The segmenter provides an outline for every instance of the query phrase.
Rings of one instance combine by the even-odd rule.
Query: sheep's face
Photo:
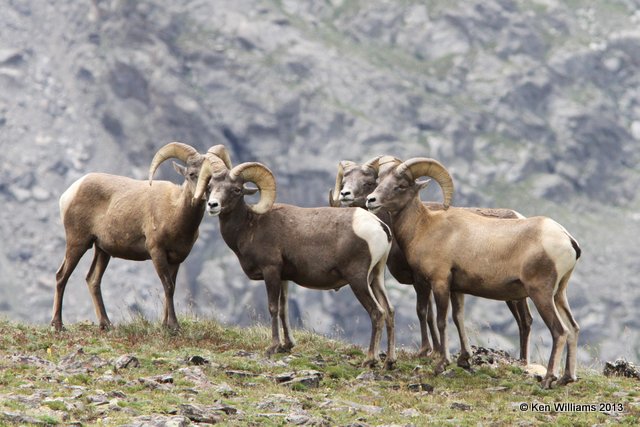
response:
[[[229,171],[225,170],[212,176],[208,186],[207,197],[207,207],[208,213],[212,216],[216,216],[222,213],[230,212],[234,210],[238,203],[243,203],[243,197],[246,195],[254,195],[259,189],[245,186],[244,180],[239,176],[233,179],[229,175]]]
[[[198,176],[203,162],[203,158],[197,158],[199,159],[187,162],[186,166],[183,166],[173,161],[173,166],[176,171],[185,178],[185,184],[187,185],[191,192],[195,192],[196,185],[198,180]]]
[[[397,212],[401,210],[413,199],[419,196],[419,192],[428,185],[429,180],[420,182],[415,181],[405,174],[398,174],[394,172],[388,174],[380,180],[379,184],[372,193],[367,196],[366,207],[371,211],[375,213],[383,207],[390,212]]]
[[[343,177],[339,200],[342,206],[351,206],[364,207],[367,195],[371,193],[376,188],[376,173],[374,169],[361,167],[353,167],[345,169]]]
[[[244,194],[243,189],[243,182],[241,178],[231,179],[227,170],[212,175],[208,188],[207,207],[209,215],[215,216],[232,210],[242,198]]]

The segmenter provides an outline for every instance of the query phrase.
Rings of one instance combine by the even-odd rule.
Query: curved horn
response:
[[[216,156],[220,158],[228,169],[232,169],[232,166],[230,156],[225,146],[221,144],[218,144],[208,149],[207,154],[211,154]]]
[[[196,189],[193,196],[195,200],[200,200],[203,196],[209,183],[211,177],[213,173],[213,169],[209,158],[207,157],[203,162],[199,173],[198,180],[196,185]]]
[[[355,166],[357,163],[348,160],[344,160],[339,162],[338,167],[338,171],[336,177],[335,185],[333,190],[330,190],[329,197],[329,205],[332,207],[341,207],[339,199],[342,186],[342,182],[344,175],[344,169],[348,167]]]
[[[148,178],[150,186],[151,185],[154,174],[159,165],[169,158],[176,158],[185,163],[193,156],[201,156],[196,149],[187,144],[176,142],[171,142],[159,149],[154,156],[150,165]]]
[[[381,178],[386,175],[389,171],[394,169],[403,162],[401,160],[393,156],[385,155],[380,158],[378,162],[378,177]]]
[[[219,146],[213,147],[207,153],[201,167],[196,185],[196,189],[194,193],[194,199],[198,199],[202,198],[206,190],[212,175],[223,170],[228,170],[227,162],[211,151],[217,147],[225,148],[221,145]]]
[[[374,169],[377,174],[379,167],[379,163],[380,159],[384,156],[376,156],[365,163],[363,164],[363,168],[369,168]]]
[[[397,167],[396,172],[399,174],[403,174],[408,172],[412,179],[416,179],[422,176],[428,176],[436,180],[442,189],[444,201],[444,208],[447,209],[451,203],[454,191],[454,184],[451,176],[445,167],[436,160],[428,158],[414,158],[404,162]]]
[[[342,187],[342,181],[344,174],[343,162],[341,161],[338,165],[338,169],[335,181],[334,189],[330,190],[329,197],[329,205],[332,207],[340,207],[339,197],[340,191]]]
[[[275,179],[271,171],[265,166],[256,162],[246,162],[235,167],[229,172],[229,176],[232,180],[239,176],[245,181],[254,182],[260,191],[260,199],[258,203],[254,205],[249,205],[249,209],[258,214],[263,214],[270,210],[275,201],[276,195],[276,184]]]

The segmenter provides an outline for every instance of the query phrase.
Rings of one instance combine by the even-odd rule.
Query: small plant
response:
[[[48,415],[44,415],[37,418],[45,425],[58,425],[62,423],[56,418]]]
[[[66,404],[62,401],[58,400],[52,400],[50,401],[45,401],[43,404],[53,410],[59,411],[63,411],[67,409],[67,408]]]

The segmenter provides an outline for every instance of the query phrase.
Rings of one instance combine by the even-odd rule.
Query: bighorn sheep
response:
[[[56,286],[51,325],[58,331],[63,328],[62,315],[62,300],[67,281],[83,255],[90,247],[94,245],[94,257],[86,278],[101,329],[108,329],[111,324],[106,312],[100,288],[102,277],[111,257],[140,261],[151,259],[163,285],[165,297],[163,325],[176,330],[179,326],[174,309],[173,298],[178,268],[188,255],[198,236],[198,228],[204,214],[205,200],[194,200],[193,195],[198,175],[204,156],[187,144],[173,142],[164,146],[155,154],[149,169],[149,181],[137,180],[121,176],[99,173],[90,173],[77,180],[60,197],[60,210],[66,236],[66,252],[62,263],[56,274]],[[160,164],[171,157],[186,163],[186,167],[173,163],[175,170],[186,178],[181,187],[168,181],[157,181],[150,187],[153,175]],[[217,153],[224,159],[223,145],[210,148],[209,152]]]
[[[557,380],[557,372],[563,347],[567,344],[567,354],[564,375],[557,383],[564,384],[575,381],[576,357],[579,328],[570,310],[566,295],[568,281],[581,253],[578,243],[561,225],[546,217],[507,220],[484,217],[461,209],[449,209],[453,193],[453,181],[447,170],[436,160],[424,158],[415,158],[404,162],[394,168],[381,179],[376,188],[367,198],[366,206],[374,212],[383,207],[390,212],[396,239],[416,277],[432,287],[437,309],[437,322],[441,340],[439,352],[442,358],[435,371],[440,373],[449,361],[446,323],[449,300],[451,292],[470,294],[498,300],[518,300],[530,296],[550,331],[553,341],[547,372],[543,380],[543,387],[548,388]],[[430,176],[438,182],[444,194],[444,211],[430,211],[420,202],[419,193],[429,183],[414,181],[421,176]],[[462,353],[470,354],[470,349],[466,336],[461,336]]]
[[[348,284],[369,315],[372,323],[372,332],[367,357],[362,366],[373,366],[379,361],[378,350],[384,321],[387,327],[388,349],[385,367],[391,368],[395,362],[394,310],[388,299],[384,285],[384,269],[391,243],[391,230],[374,215],[361,209],[305,208],[283,204],[275,204],[276,188],[275,178],[269,169],[260,163],[244,163],[231,168],[214,156],[208,156],[202,167],[194,198],[199,199],[207,192],[207,209],[210,214],[219,216],[221,234],[227,244],[236,254],[245,273],[251,280],[265,280],[272,331],[272,342],[267,351],[267,356],[279,351],[289,351],[295,344],[289,326],[287,298],[289,280],[307,288],[323,290],[337,289]],[[247,205],[243,199],[245,182],[253,182],[260,190],[260,201],[254,205]],[[279,322],[283,325],[284,343],[281,342]]]
[[[377,156],[361,165],[351,161],[340,161],[338,168],[334,189],[330,191],[329,199],[331,206],[353,206],[365,208],[366,197],[375,189],[377,181],[403,161],[391,156]],[[420,325],[422,344],[418,354],[423,357],[431,353],[432,348],[428,338],[427,324],[431,333],[434,347],[439,348],[439,340],[432,309],[432,294],[420,286],[419,282],[414,283],[413,274],[404,255],[398,246],[394,237],[387,263],[390,273],[397,279],[399,283],[413,285],[417,294],[416,309]],[[527,364],[529,359],[529,353],[528,349],[532,318],[526,298],[516,301],[505,301],[515,318],[519,329],[520,345],[520,360]],[[460,207],[450,207],[454,210],[464,209],[484,216],[509,219],[516,218],[525,218],[520,213],[509,209],[495,209]],[[455,311],[463,316],[463,310],[464,298],[463,294],[452,294],[452,304],[461,308]],[[390,216],[386,210],[382,209],[375,214],[385,223],[390,224]],[[443,210],[443,204],[430,202],[422,202],[430,210]],[[461,358],[458,363],[462,366],[468,367],[468,359]],[[464,317],[454,317],[456,326],[460,328],[459,321]]]

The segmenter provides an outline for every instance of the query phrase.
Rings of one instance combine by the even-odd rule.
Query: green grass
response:
[[[206,406],[225,404],[238,410],[236,414],[217,413],[230,425],[290,425],[285,417],[293,413],[303,413],[318,424],[332,425],[365,424],[411,424],[500,425],[546,423],[562,425],[589,425],[607,423],[634,425],[640,421],[640,381],[623,378],[607,378],[592,370],[579,370],[579,381],[566,387],[542,390],[536,380],[528,377],[521,366],[505,364],[494,369],[480,366],[469,372],[451,366],[447,375],[433,376],[433,360],[417,359],[412,352],[400,349],[397,367],[394,371],[374,370],[377,380],[367,381],[356,378],[367,370],[360,367],[365,354],[362,348],[347,343],[328,339],[306,331],[295,331],[297,345],[291,354],[265,359],[263,352],[270,342],[269,329],[261,327],[226,328],[212,320],[181,319],[182,331],[169,334],[157,324],[139,318],[103,333],[96,326],[85,324],[67,325],[67,331],[55,333],[42,326],[30,326],[0,320],[0,425],[11,422],[3,413],[16,413],[51,425],[72,423],[118,425],[130,422],[140,415],[175,415],[183,403]],[[518,405],[523,402],[553,405],[557,403],[613,403],[622,405],[624,409],[615,414],[542,411],[520,411]],[[64,357],[79,352],[78,360],[86,363],[97,358],[110,363],[77,372],[60,372],[20,359],[15,355],[36,357],[57,365]],[[287,386],[275,383],[275,375],[314,369],[324,374],[318,388],[303,384]],[[123,354],[135,355],[141,364],[138,368],[115,369],[114,361]],[[154,386],[148,379],[160,375],[172,375],[173,383]],[[195,367],[185,361],[193,355],[202,356],[211,363]],[[433,386],[433,392],[417,391],[408,385],[425,384]],[[231,393],[218,390],[222,383],[231,388]],[[246,375],[232,374],[228,371],[244,371]],[[99,395],[107,400],[97,405]],[[35,401],[29,397],[35,394],[41,397]]]

